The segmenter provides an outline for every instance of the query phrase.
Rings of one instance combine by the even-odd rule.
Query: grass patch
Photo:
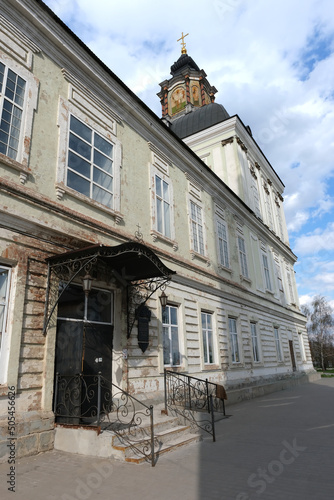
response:
[[[334,377],[334,373],[322,373],[321,376],[321,378],[330,378]]]

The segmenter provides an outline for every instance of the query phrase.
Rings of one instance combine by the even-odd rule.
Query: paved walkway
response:
[[[16,466],[16,493],[7,490],[6,475],[9,471],[9,464],[0,464],[0,500],[14,499],[19,500],[149,500],[153,499],[166,500],[272,500],[334,500],[334,377],[305,385],[232,406],[226,410],[232,417],[217,423],[217,443],[207,438],[202,442],[160,458],[155,468],[151,468],[148,464],[136,465],[73,455],[55,451],[19,460]]]

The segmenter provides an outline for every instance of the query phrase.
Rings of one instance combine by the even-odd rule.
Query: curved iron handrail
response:
[[[57,423],[91,426],[96,427],[103,431],[111,430],[123,444],[130,447],[136,455],[142,456],[154,466],[155,462],[155,445],[156,439],[154,435],[153,405],[148,406],[104,377],[100,373],[96,375],[85,375],[80,373],[73,375],[64,375],[57,373],[56,378],[54,400],[54,407],[55,419]],[[144,423],[145,419],[149,422]]]
[[[169,410],[173,413],[186,418],[190,423],[193,428],[199,427],[213,436],[213,441],[215,441],[215,425],[214,412],[222,412],[225,417],[225,408],[224,399],[217,397],[217,392],[218,384],[186,374],[172,371],[165,369],[164,372],[165,398],[165,412]],[[208,413],[211,418],[207,420],[200,420],[196,419],[194,412],[204,412]]]

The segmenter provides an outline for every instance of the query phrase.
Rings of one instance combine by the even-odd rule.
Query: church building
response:
[[[10,0],[3,2],[0,17],[0,460],[7,460],[8,403],[10,394],[15,410],[10,420],[15,425],[17,457],[53,449],[56,424],[80,426],[88,402],[81,394],[94,379],[104,380],[94,401],[99,414],[102,399],[117,390],[153,405],[165,400],[165,371],[225,386],[229,403],[311,379],[314,373],[306,329],[306,321],[299,308],[294,269],[296,258],[289,245],[283,205],[284,184],[252,136],[252,129],[214,100],[217,89],[209,83],[206,74],[188,54],[182,33],[182,54],[170,68],[171,77],[160,83],[161,118],[156,115],[40,0]],[[70,404],[81,410],[69,421],[59,402],[75,379],[80,381],[80,390]]]

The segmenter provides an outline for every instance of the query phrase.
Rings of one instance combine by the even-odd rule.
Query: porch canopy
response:
[[[130,241],[116,246],[94,245],[77,250],[67,252],[47,258],[49,268],[48,289],[44,326],[44,334],[46,332],[48,325],[58,303],[60,295],[75,280],[80,280],[87,276],[98,281],[116,281],[123,287],[128,287],[128,317],[132,316],[136,307],[145,303],[148,299],[157,289],[165,287],[175,272],[167,267],[151,249],[138,241]],[[58,288],[54,303],[49,305],[50,284],[53,273],[63,285],[63,289],[58,293]],[[49,315],[46,309],[49,308]]]

